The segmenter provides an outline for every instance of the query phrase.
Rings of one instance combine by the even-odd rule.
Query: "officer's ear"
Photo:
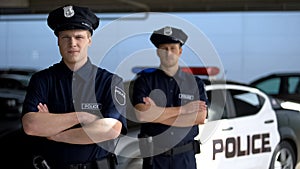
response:
[[[180,45],[179,48],[179,55],[183,54],[182,53],[182,45]]]
[[[159,57],[161,57],[163,51],[164,50],[160,48],[156,48],[156,55]]]
[[[92,35],[89,30],[88,32],[87,30],[87,36],[89,41],[89,45],[87,46],[91,46],[92,42]]]
[[[57,44],[59,47],[59,40],[60,32],[56,32],[55,34],[57,38]]]

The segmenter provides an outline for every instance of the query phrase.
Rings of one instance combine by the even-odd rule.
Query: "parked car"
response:
[[[292,102],[299,103],[300,105],[300,72],[293,72],[289,73],[275,73],[264,76],[257,79],[251,82],[250,81],[250,85],[260,89],[269,95],[270,95],[281,100],[281,102]],[[300,110],[300,106],[295,104],[292,105],[297,108],[296,109],[296,110]]]
[[[298,163],[300,166],[300,122],[299,124],[300,118],[300,113],[299,111],[282,108],[281,103],[276,98],[270,97],[272,105],[276,113],[278,125],[278,129],[280,136],[280,142],[277,146],[274,153],[273,154],[272,167],[273,165],[275,167],[270,169],[283,168],[287,168],[294,169]]]
[[[300,73],[295,72],[291,73],[276,73],[265,76],[255,80],[250,83],[250,85],[259,89],[271,96],[273,106],[276,111],[278,121],[279,131],[281,137],[281,141],[279,145],[276,149],[274,154],[274,158],[281,159],[281,163],[277,161],[277,166],[286,166],[292,168],[291,166],[295,166],[296,163],[300,163],[300,127],[299,123],[300,117]]]
[[[283,149],[286,143],[280,143],[280,138],[276,113],[277,109],[272,108],[271,100],[266,94],[255,88],[243,84],[218,81],[205,80],[204,79],[209,100],[211,104],[208,109],[208,117],[205,125],[199,125],[199,135],[195,138],[200,140],[201,144],[201,153],[196,155],[198,168],[210,169],[215,168],[232,168],[235,166],[245,169],[250,168],[274,168],[286,162],[290,165],[290,163],[295,164],[295,159],[291,158],[291,162],[286,159],[282,158],[285,155]],[[129,132],[129,135],[121,137],[116,150],[120,162],[119,169],[141,168],[142,162],[139,150],[137,135],[139,128],[135,128]],[[128,103],[128,109],[127,114],[134,114],[132,105]],[[125,88],[128,93],[129,87],[131,82],[125,82]],[[285,113],[285,110],[280,110],[281,113]],[[285,150],[290,150],[285,147]]]
[[[34,145],[27,139],[29,139],[22,130],[21,117],[23,101],[24,101],[27,87],[32,74],[31,69],[1,69],[0,72],[0,142],[1,156],[0,163],[7,168],[13,168],[11,169],[20,168],[29,169],[32,164],[28,162],[31,158],[30,151],[30,147]]]
[[[22,109],[22,105],[25,97],[26,92],[26,88],[29,82],[30,76],[26,75],[12,74],[0,74],[0,107],[1,113],[0,115],[6,117],[16,117],[16,118],[21,116]]]

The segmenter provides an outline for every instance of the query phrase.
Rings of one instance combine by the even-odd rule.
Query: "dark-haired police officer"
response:
[[[67,5],[54,10],[48,14],[48,25],[54,32],[58,39],[58,45],[62,60],[46,69],[40,71],[33,75],[30,81],[26,97],[24,102],[22,122],[25,133],[32,136],[37,139],[34,148],[34,167],[39,168],[64,169],[101,169],[110,167],[111,158],[110,152],[115,148],[112,140],[118,137],[121,133],[125,134],[127,130],[125,118],[125,95],[123,89],[123,83],[120,77],[91,63],[88,54],[88,49],[92,42],[92,37],[93,31],[99,26],[99,19],[89,8]]]
[[[140,140],[140,149],[143,156],[143,169],[191,169],[196,168],[195,154],[200,152],[199,142],[193,139],[198,133],[198,124],[203,124],[207,114],[207,108],[206,104],[207,100],[206,93],[203,83],[201,79],[190,74],[183,72],[180,67],[178,62],[182,52],[182,48],[188,37],[181,29],[167,26],[158,30],[154,31],[150,38],[151,42],[157,47],[157,54],[160,60],[159,68],[152,68],[146,69],[139,73],[133,84],[133,93],[132,98],[136,111],[137,119],[142,123],[139,136]]]

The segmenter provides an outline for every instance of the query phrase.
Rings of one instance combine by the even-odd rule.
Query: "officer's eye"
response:
[[[84,39],[84,36],[79,35],[79,36],[74,37],[77,39]]]
[[[67,40],[65,39],[70,39],[70,37],[68,36],[61,36],[61,39]]]
[[[162,47],[158,48],[162,51],[167,51],[168,49],[169,48]]]

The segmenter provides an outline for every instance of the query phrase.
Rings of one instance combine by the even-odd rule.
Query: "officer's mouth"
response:
[[[67,52],[70,54],[75,54],[80,52],[78,51],[74,51],[72,50]]]

